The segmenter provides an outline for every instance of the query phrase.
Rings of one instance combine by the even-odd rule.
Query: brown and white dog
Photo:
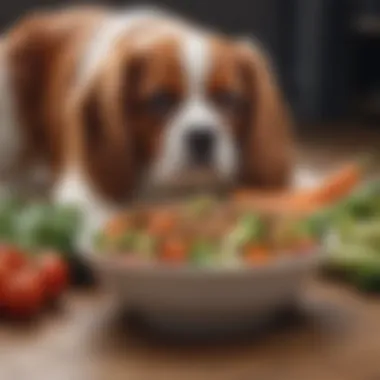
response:
[[[286,108],[267,58],[258,45],[233,40],[159,11],[148,9],[137,9],[124,11],[83,8],[33,14],[20,21],[4,36],[1,47],[0,78],[0,176],[3,186],[14,186],[42,165],[48,172],[50,194],[56,202],[78,203],[87,216],[87,235],[133,196],[145,190],[232,185],[282,187],[287,185],[292,167],[292,137]]]

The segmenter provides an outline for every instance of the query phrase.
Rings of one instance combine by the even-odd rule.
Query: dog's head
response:
[[[202,187],[212,185],[233,184],[239,182],[249,185],[272,187],[285,186],[291,166],[291,136],[287,111],[269,62],[263,51],[254,43],[240,42],[165,18],[130,16],[121,16],[103,22],[82,52],[77,78],[68,109],[71,153],[82,166],[94,186],[107,197],[121,199],[139,186],[170,188],[188,186]]]

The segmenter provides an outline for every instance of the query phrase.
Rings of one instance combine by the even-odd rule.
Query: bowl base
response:
[[[293,299],[272,310],[268,310],[264,313],[257,313],[248,314],[226,318],[210,318],[206,320],[194,320],[190,318],[185,319],[181,317],[173,315],[151,315],[135,308],[129,308],[124,311],[128,327],[135,331],[153,336],[167,337],[191,340],[218,339],[222,339],[234,337],[252,337],[271,330],[297,324],[302,320],[303,312],[298,299]]]

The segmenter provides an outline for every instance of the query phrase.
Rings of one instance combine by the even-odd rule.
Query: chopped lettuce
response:
[[[11,241],[31,251],[48,248],[55,249],[64,253],[71,253],[74,249],[74,245],[75,239],[80,230],[81,220],[79,212],[70,207],[56,206],[41,202],[14,209],[13,207],[7,208],[3,208],[0,212],[0,239],[3,241]]]
[[[157,240],[153,237],[146,233],[141,233],[136,234],[134,244],[134,249],[136,252],[145,256],[152,257],[155,252],[157,248],[158,243]]]
[[[330,210],[330,215],[323,222],[328,230],[336,237],[334,244],[326,243],[326,248],[329,254],[328,264],[330,268],[337,269],[344,272],[351,281],[361,289],[370,290],[380,290],[380,181],[372,181],[361,188],[352,195]]]
[[[264,236],[265,231],[264,224],[262,220],[259,215],[253,214],[247,214],[239,220],[237,225],[228,236],[228,243],[238,248],[240,248],[247,244],[251,242],[256,242],[261,240]]]
[[[211,242],[203,240],[201,240],[194,243],[191,249],[190,256],[190,260],[192,264],[198,267],[205,267],[212,266],[218,253],[217,246]]]

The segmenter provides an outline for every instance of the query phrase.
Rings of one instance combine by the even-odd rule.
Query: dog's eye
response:
[[[147,100],[147,108],[155,114],[160,116],[165,115],[173,110],[177,104],[178,100],[176,96],[169,92],[157,92],[150,96]]]
[[[222,91],[218,92],[213,95],[214,101],[222,110],[229,112],[234,112],[239,110],[245,105],[245,101],[241,94],[231,91]]]

